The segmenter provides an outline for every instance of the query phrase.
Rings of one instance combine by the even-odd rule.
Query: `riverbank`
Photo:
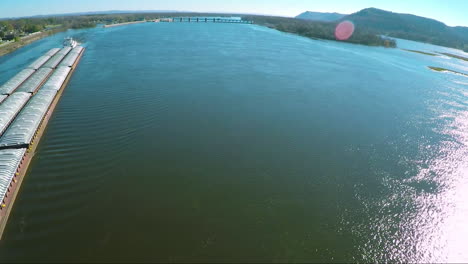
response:
[[[439,72],[448,72],[460,75],[467,77],[468,77],[468,74],[467,74],[460,72],[444,68],[438,67],[428,66],[428,68],[434,71]]]
[[[2,239],[3,233],[14,205],[14,203],[21,187],[23,180],[26,176],[30,164],[35,154],[36,150],[45,131],[48,123],[50,119],[54,112],[56,106],[62,95],[62,94],[75,70],[80,61],[85,49],[83,49],[80,54],[77,58],[72,67],[70,72],[62,85],[61,89],[57,93],[44,118],[39,128],[36,133],[35,137],[23,158],[21,165],[17,173],[16,179],[11,183],[10,190],[10,194],[5,199],[5,203],[6,207],[0,212],[0,239]]]
[[[438,56],[437,54],[425,52],[416,50],[404,49],[402,49],[402,50],[415,53],[426,55],[431,56]]]
[[[113,24],[104,25],[103,27],[106,28],[122,26],[127,25],[136,24],[145,23],[148,21],[144,20],[142,21],[136,21],[128,22]]]
[[[440,53],[446,56],[458,59],[465,61],[468,61],[468,58],[466,57],[461,56],[452,54],[450,53]]]
[[[10,53],[20,48],[30,44],[36,41],[52,35],[66,30],[65,28],[56,28],[56,29],[44,31],[36,34],[33,34],[23,37],[18,41],[8,43],[1,45],[0,46],[0,56],[2,56]]]

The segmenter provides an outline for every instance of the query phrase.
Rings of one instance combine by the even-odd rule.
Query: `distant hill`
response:
[[[374,8],[368,8],[344,17],[340,20],[349,20],[353,22],[357,28],[359,28],[374,32],[378,34],[399,38],[413,40],[461,49],[468,51],[468,27],[450,27],[439,21],[432,19],[409,14],[400,14]]]
[[[453,28],[456,34],[460,37],[467,41],[468,41],[468,27],[455,27]]]
[[[326,22],[331,22],[339,20],[347,15],[343,14],[335,13],[324,13],[318,12],[306,11],[306,12],[299,14],[301,15],[296,16],[296,18],[301,19]]]

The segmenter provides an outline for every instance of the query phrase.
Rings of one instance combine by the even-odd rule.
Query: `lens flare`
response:
[[[346,40],[350,38],[354,32],[355,27],[353,23],[350,21],[344,21],[340,23],[339,23],[336,28],[335,31],[335,36],[337,40]]]

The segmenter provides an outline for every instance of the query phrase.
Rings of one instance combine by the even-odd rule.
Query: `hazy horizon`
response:
[[[342,0],[326,1],[286,0],[271,2],[260,0],[241,0],[231,3],[222,3],[212,0],[202,0],[195,2],[184,0],[173,1],[169,3],[161,1],[141,0],[136,0],[131,3],[123,0],[109,0],[93,1],[87,0],[76,2],[71,2],[65,6],[62,1],[54,0],[39,0],[35,1],[29,0],[7,0],[0,2],[0,19],[25,17],[55,15],[75,13],[121,11],[137,12],[142,11],[165,11],[207,13],[223,13],[269,15],[289,17],[293,17],[307,11],[349,14],[357,12],[363,9],[373,7],[397,13],[406,13],[433,19],[440,21],[450,26],[468,26],[468,18],[463,10],[468,10],[468,2],[461,0],[450,0],[451,5],[447,5],[447,1],[439,0],[389,1],[376,3],[370,0],[360,0],[348,1]]]

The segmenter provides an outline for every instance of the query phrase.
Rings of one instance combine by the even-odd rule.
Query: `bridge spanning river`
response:
[[[189,22],[187,23],[196,22],[194,23],[198,22],[209,23],[207,22],[216,23],[233,23],[246,24],[250,24],[254,23],[252,21],[242,20],[242,18],[238,17],[173,17],[175,18],[167,19],[161,19],[161,22]]]

